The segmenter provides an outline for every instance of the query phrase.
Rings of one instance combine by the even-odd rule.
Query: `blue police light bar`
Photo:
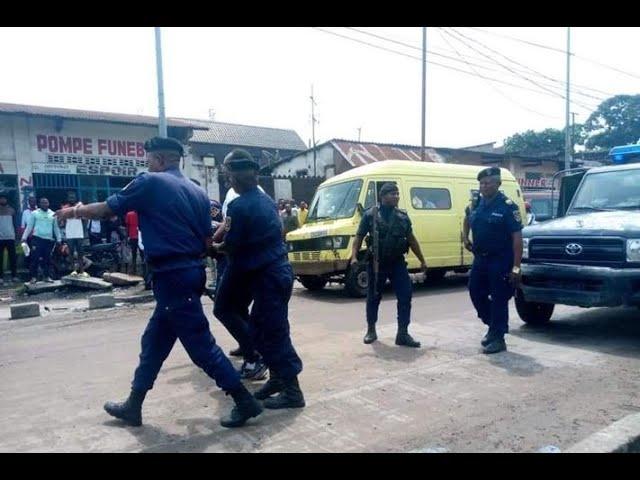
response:
[[[611,149],[608,155],[611,159],[613,163],[618,164],[630,163],[640,161],[640,144],[632,144],[630,145],[618,146]]]

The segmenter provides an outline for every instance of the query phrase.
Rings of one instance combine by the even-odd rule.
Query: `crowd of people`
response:
[[[28,270],[30,283],[36,283],[40,278],[46,282],[54,282],[53,277],[69,274],[73,276],[88,277],[85,266],[89,263],[86,259],[87,250],[99,243],[112,243],[116,252],[114,264],[108,270],[113,271],[136,274],[140,263],[144,274],[145,270],[143,248],[138,227],[137,214],[134,210],[122,216],[114,215],[107,219],[85,221],[81,219],[60,220],[56,218],[47,198],[30,195],[27,199],[27,204],[19,220],[15,208],[8,203],[8,196],[0,192],[0,286],[5,284],[5,262],[11,275],[10,282],[17,283],[21,281],[18,275],[18,251],[24,254],[24,267]],[[72,208],[79,203],[76,192],[70,190],[60,208]],[[55,259],[66,259],[58,264]]]
[[[278,206],[278,211],[283,227],[283,232],[285,236],[288,233],[301,227],[306,221],[308,214],[308,205],[304,200],[297,204],[295,200],[291,200],[279,199],[277,204]]]

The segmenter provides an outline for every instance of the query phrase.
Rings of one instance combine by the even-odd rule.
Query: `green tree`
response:
[[[636,143],[640,138],[640,95],[617,95],[602,102],[590,116],[585,123],[584,130],[586,137],[586,146],[588,150],[607,149],[615,146]]]
[[[505,139],[504,143],[505,153],[527,155],[538,155],[561,151],[564,151],[564,131],[552,128],[548,128],[538,132],[530,130],[521,133],[517,133]]]

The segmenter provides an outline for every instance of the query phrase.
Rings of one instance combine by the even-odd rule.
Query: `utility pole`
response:
[[[421,144],[421,161],[424,162],[425,160],[425,148],[426,126],[426,50],[427,32],[426,27],[422,27],[422,121]]]
[[[571,112],[572,121],[571,128],[571,152],[572,156],[573,156],[575,148],[576,139],[575,134],[575,127],[576,123],[575,122],[575,118],[577,114],[576,112]]]
[[[159,122],[159,136],[165,138],[167,137],[167,125],[165,113],[164,97],[163,78],[162,60],[161,41],[161,34],[160,27],[155,27],[155,39],[156,55],[157,77],[158,100]]]
[[[313,85],[311,85],[311,94],[310,98],[311,102],[311,111],[312,133],[312,139],[313,157],[314,173],[314,177],[318,176],[317,175],[316,153],[315,126],[316,121],[314,108],[315,106],[315,101],[313,91]]]
[[[358,142],[362,141],[361,140],[361,133],[362,127],[359,127],[357,128],[358,132]]]
[[[567,27],[567,41],[566,74],[566,107],[565,130],[565,169],[571,169],[571,143],[569,127],[570,128],[570,78],[570,27]]]

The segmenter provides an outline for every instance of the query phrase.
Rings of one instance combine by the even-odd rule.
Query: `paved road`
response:
[[[400,452],[422,450],[500,452],[529,452],[551,444],[564,449],[612,422],[639,410],[640,315],[637,309],[586,310],[560,306],[548,328],[533,328],[523,325],[512,310],[511,333],[507,338],[510,351],[488,357],[480,353],[479,339],[485,333],[468,300],[464,277],[448,277],[439,287],[418,286],[414,294],[412,332],[424,345],[418,350],[395,347],[395,302],[390,291],[381,304],[380,341],[370,346],[364,345],[364,301],[346,298],[338,287],[314,293],[296,287],[290,310],[293,339],[306,365],[301,380],[308,404],[304,410],[267,412],[244,429],[226,430],[219,426],[219,416],[231,407],[231,402],[189,359],[180,345],[175,346],[144,406],[142,429],[124,427],[101,411],[104,400],[126,397],[139,350],[139,337],[153,306],[139,305],[98,312],[56,311],[44,318],[15,321],[0,320],[0,451],[189,451],[340,452],[355,451]],[[235,346],[220,324],[212,320],[213,333],[226,351]]]

